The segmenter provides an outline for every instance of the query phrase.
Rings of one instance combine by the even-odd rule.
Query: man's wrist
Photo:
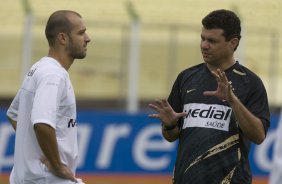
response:
[[[172,130],[176,127],[177,127],[178,124],[176,122],[176,124],[169,126],[165,126],[163,123],[162,126],[163,130],[166,131]]]
[[[238,97],[234,95],[229,101],[228,101],[230,105],[231,105],[238,102],[239,101],[240,101]]]

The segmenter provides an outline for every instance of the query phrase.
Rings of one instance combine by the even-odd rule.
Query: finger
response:
[[[158,106],[157,106],[153,104],[149,104],[148,106],[158,112],[160,111]]]
[[[178,113],[177,117],[180,118],[187,116],[187,112],[180,112],[182,113]]]
[[[148,117],[153,118],[159,118],[159,114],[149,114]]]
[[[71,170],[65,165],[64,166],[64,170],[62,174],[63,174],[62,177],[69,179],[74,182],[77,183],[77,180]]]
[[[162,99],[162,101],[161,99],[163,107],[169,107],[170,105],[166,99]]]
[[[226,72],[222,72],[222,78],[225,84],[226,83],[231,84],[233,82],[229,81],[228,80],[228,79],[225,73]]]
[[[159,99],[155,101],[156,105],[160,107],[161,107],[165,106],[163,105],[163,101]]]
[[[82,179],[78,178],[76,178],[78,183],[81,184],[85,184]]]
[[[224,74],[224,71],[222,71],[219,69],[217,69],[217,73],[220,79],[222,79]]]
[[[220,81],[220,77],[218,73],[219,72],[215,72],[213,71],[211,72],[214,77],[218,83]]]
[[[202,93],[204,94],[202,95],[207,96],[215,96],[216,95],[216,91],[206,91]]]
[[[226,72],[222,72],[222,80],[225,85],[227,85],[229,91],[230,90],[233,88],[232,85],[232,81],[229,81],[225,73]]]
[[[223,84],[227,84],[228,82],[228,80],[226,76],[224,71],[219,71],[219,81],[223,83]]]
[[[76,179],[73,175],[71,179],[70,177],[71,181],[72,181],[76,183],[78,183],[77,179]]]
[[[232,85],[232,83],[233,82],[229,81],[228,90],[230,91],[234,91],[235,89]]]

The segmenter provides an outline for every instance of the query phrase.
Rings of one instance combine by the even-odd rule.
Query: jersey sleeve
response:
[[[262,81],[258,78],[258,79],[250,84],[252,85],[251,88],[252,90],[250,94],[250,97],[246,105],[246,106],[256,117],[260,118],[263,124],[266,133],[270,125],[270,117],[269,106],[268,102],[267,93]]]
[[[183,111],[183,106],[181,98],[181,90],[180,86],[182,85],[180,85],[181,79],[181,74],[180,74],[175,81],[173,85],[172,89],[168,98],[168,101],[171,106],[175,112],[179,113]]]
[[[56,128],[56,118],[60,97],[62,94],[62,90],[64,87],[63,79],[59,76],[54,74],[50,74],[40,79],[38,83],[38,87],[36,90],[33,104],[33,108],[31,114],[31,121],[33,125],[37,123],[45,123],[49,125],[54,128]]]
[[[181,87],[182,77],[183,73],[180,73],[174,83],[172,89],[168,98],[168,101],[171,106],[172,107],[174,111],[178,113],[183,112],[183,102],[181,96]],[[178,123],[178,127],[181,128],[183,124],[183,119],[181,118],[179,118]]]
[[[19,106],[19,102],[20,90],[19,90],[13,100],[8,110],[7,109],[7,113],[6,115],[10,118],[15,121],[17,121],[18,113]]]

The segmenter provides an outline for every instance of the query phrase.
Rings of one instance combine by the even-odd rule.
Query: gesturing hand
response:
[[[233,92],[232,82],[228,80],[225,74],[225,72],[220,70],[221,69],[217,69],[215,73],[215,71],[212,71],[212,73],[215,78],[217,82],[218,86],[216,90],[217,91],[205,91],[203,94],[206,96],[215,96],[221,100],[230,102],[231,101],[235,98],[236,98],[235,94]]]
[[[167,127],[171,127],[175,125],[176,125],[177,122],[179,118],[183,117],[187,115],[188,114],[184,112],[180,113],[176,113],[172,108],[168,102],[167,100],[163,99],[161,100],[155,100],[153,103],[149,104],[149,107],[153,109],[159,113],[151,114],[149,114],[149,117],[156,118],[160,119],[162,121],[163,125]]]

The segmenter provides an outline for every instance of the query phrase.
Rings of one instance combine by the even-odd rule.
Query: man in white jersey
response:
[[[14,166],[10,176],[10,184],[68,184],[80,182],[75,176],[78,155],[76,113],[76,103],[73,88],[69,77],[68,70],[75,59],[81,59],[86,56],[87,46],[90,39],[86,33],[86,28],[81,16],[76,12],[68,10],[60,10],[55,12],[50,16],[46,26],[45,32],[49,47],[48,55],[42,58],[32,66],[30,70],[25,77],[22,85],[7,112],[7,116],[16,132],[14,160]]]

